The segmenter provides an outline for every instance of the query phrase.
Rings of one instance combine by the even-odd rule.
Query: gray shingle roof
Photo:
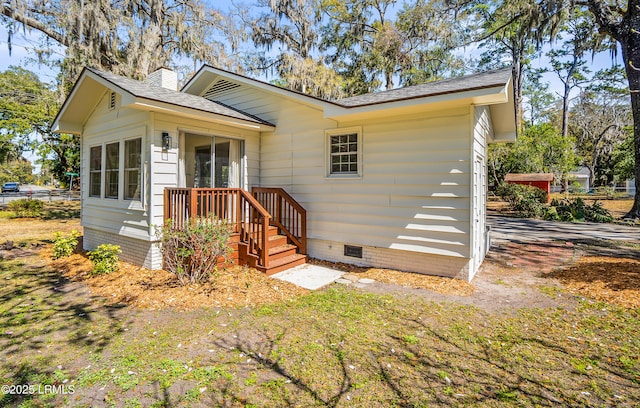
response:
[[[418,98],[468,91],[506,85],[511,75],[511,67],[498,70],[490,71],[454,78],[443,80],[381,92],[372,93],[346,98],[335,101],[336,104],[351,108],[361,106],[371,105]]]
[[[189,108],[204,112],[211,113],[233,118],[271,126],[275,126],[273,124],[247,113],[220,103],[214,102],[202,97],[147,84],[143,82],[101,71],[93,69],[87,68],[87,70],[129,93],[137,97],[170,104],[176,106]]]

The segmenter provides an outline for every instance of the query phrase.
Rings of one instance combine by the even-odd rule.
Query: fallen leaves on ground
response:
[[[615,304],[629,308],[640,308],[640,261],[626,258],[600,257],[582,257],[577,263],[565,269],[555,271],[549,275],[558,279],[571,293]]]
[[[83,252],[75,253],[70,257],[53,260],[51,248],[47,246],[40,255],[54,268],[62,273],[69,279],[85,283],[94,293],[107,298],[114,303],[122,303],[146,309],[156,309],[173,308],[181,310],[195,309],[201,307],[253,307],[263,304],[269,304],[292,300],[309,292],[293,284],[271,278],[253,268],[234,266],[219,271],[209,282],[184,286],[179,285],[174,275],[163,270],[151,270],[124,262],[119,262],[119,269],[111,274],[91,277],[92,264]]]
[[[408,287],[425,289],[447,295],[466,296],[472,295],[476,288],[471,283],[458,279],[434,276],[408,272],[403,272],[395,270],[365,267],[361,267],[349,264],[313,259],[312,258],[309,262],[314,264],[348,272],[352,274],[356,274],[360,278],[368,278],[380,282]]]

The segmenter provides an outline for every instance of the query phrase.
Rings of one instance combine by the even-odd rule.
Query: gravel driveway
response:
[[[640,242],[640,227],[634,226],[626,226],[614,224],[554,222],[541,220],[511,218],[500,216],[487,216],[487,224],[492,226],[491,236],[492,240],[497,241],[504,240],[514,242],[564,241],[575,242],[581,242],[595,240],[611,240],[615,241]]]

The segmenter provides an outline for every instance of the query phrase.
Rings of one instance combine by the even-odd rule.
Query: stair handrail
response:
[[[224,193],[238,198],[234,201],[235,209],[227,214],[228,221],[234,224],[234,230],[240,234],[240,241],[247,245],[248,254],[257,257],[261,266],[268,266],[269,259],[268,242],[268,228],[270,224],[271,215],[251,194],[241,188],[178,188],[166,187],[164,193],[164,220],[172,219],[176,228],[181,228],[190,217],[197,216],[208,216],[210,209],[203,198],[212,193]]]
[[[251,217],[251,213],[242,216],[241,229],[241,241],[248,243],[248,253],[258,257],[262,266],[267,267],[269,263],[268,234],[268,228],[270,224],[271,215],[252,195],[243,189],[237,189],[250,207],[258,213],[259,217]],[[245,207],[239,201],[239,205],[243,208]],[[257,241],[255,235],[259,235],[259,239]]]
[[[262,206],[271,213],[271,221],[290,239],[292,243],[298,247],[301,254],[307,254],[306,209],[301,205],[287,192],[283,188],[271,187],[252,187],[252,194]],[[290,224],[287,222],[286,218],[296,220]],[[288,205],[294,212],[290,213],[286,206]],[[299,216],[300,223],[297,222]]]

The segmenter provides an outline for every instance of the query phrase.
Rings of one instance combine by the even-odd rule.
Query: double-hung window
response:
[[[336,129],[326,131],[328,156],[328,176],[336,176],[357,177],[361,175],[361,128]]]
[[[100,197],[101,193],[102,154],[102,146],[95,146],[90,148],[90,156],[89,195],[93,197]]]
[[[120,142],[106,144],[106,154],[105,177],[105,198],[118,198],[119,186],[119,156]]]
[[[89,196],[100,198],[102,193],[104,198],[132,200],[141,200],[142,166],[142,138],[135,138],[91,147],[89,155]]]
[[[141,138],[134,139],[125,141],[125,153],[124,176],[125,189],[124,196],[125,200],[140,200],[141,176]]]

